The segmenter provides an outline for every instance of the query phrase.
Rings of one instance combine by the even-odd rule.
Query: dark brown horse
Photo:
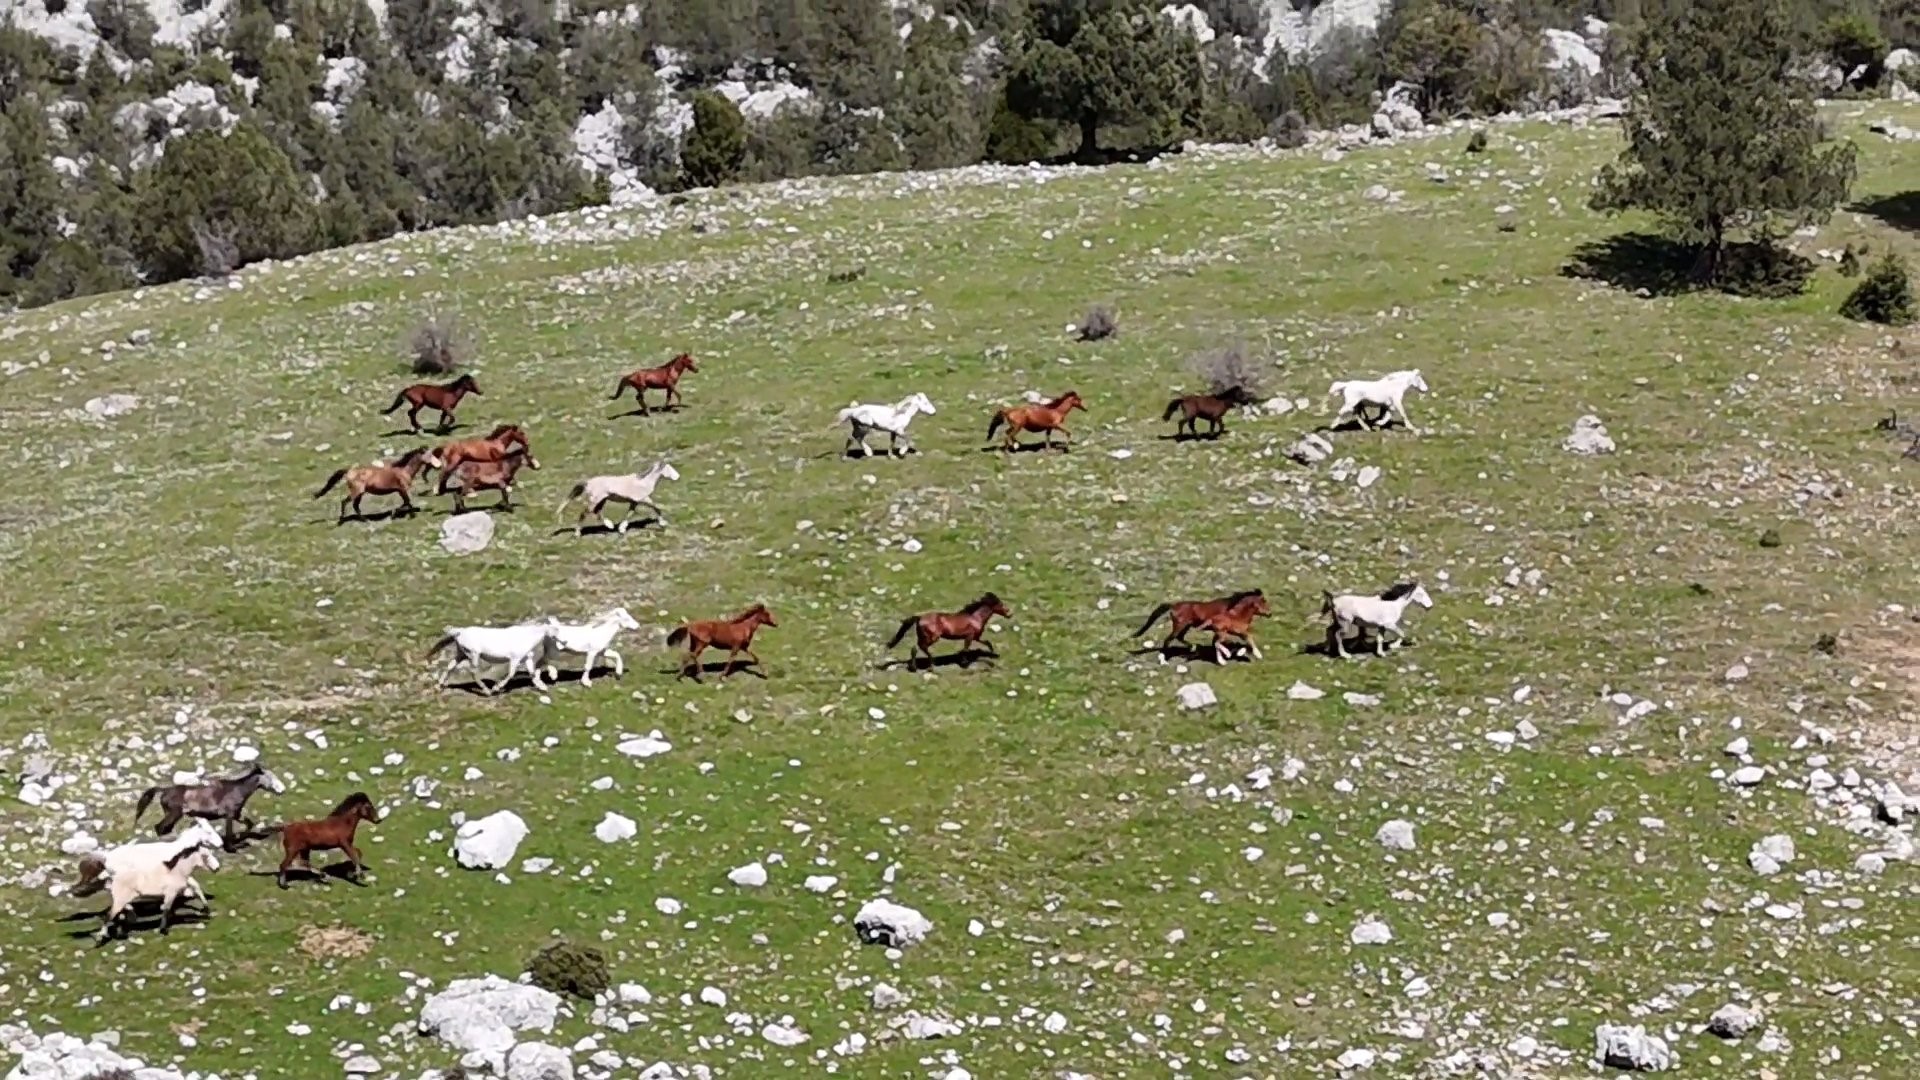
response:
[[[1170,419],[1178,412],[1182,418],[1176,430],[1176,437],[1181,434],[1198,437],[1197,421],[1206,420],[1210,426],[1209,437],[1217,437],[1224,433],[1224,417],[1234,408],[1255,404],[1254,398],[1242,387],[1236,385],[1218,393],[1188,395],[1175,398],[1168,403],[1162,417],[1163,421]]]
[[[1216,664],[1224,664],[1229,654],[1229,640],[1236,639],[1247,646],[1255,660],[1261,658],[1262,653],[1251,637],[1251,625],[1256,618],[1272,614],[1265,596],[1255,594],[1251,599],[1205,619],[1198,626],[1212,632],[1214,636],[1213,645]]]
[[[522,428],[514,424],[500,424],[485,436],[447,442],[434,450],[439,463],[436,467],[450,472],[466,461],[500,461],[515,447],[531,450],[528,437]]]
[[[1044,447],[1051,448],[1052,434],[1057,431],[1071,441],[1071,433],[1065,426],[1065,417],[1074,409],[1087,410],[1078,393],[1071,390],[1050,402],[1004,408],[995,412],[986,437],[991,441],[996,430],[1005,425],[1007,429],[1001,449],[1010,451],[1017,448],[1016,435],[1023,431],[1045,434]]]
[[[1138,639],[1163,617],[1170,616],[1171,626],[1169,632],[1159,647],[1159,651],[1166,652],[1176,641],[1187,645],[1186,634],[1196,628],[1205,626],[1210,620],[1239,608],[1248,607],[1258,601],[1262,606],[1266,603],[1261,589],[1241,590],[1224,597],[1197,601],[1192,600],[1163,603],[1156,606],[1132,637]]]
[[[677,389],[677,383],[684,373],[700,371],[693,357],[686,353],[681,353],[665,364],[655,367],[636,370],[622,377],[610,400],[618,400],[630,386],[639,400],[639,410],[642,415],[650,414],[644,393],[651,389],[663,390],[666,396],[661,408],[669,410],[676,399],[683,401]]]
[[[774,616],[764,604],[758,603],[731,619],[697,621],[683,624],[668,635],[667,644],[671,647],[685,642],[690,653],[677,678],[689,675],[699,682],[700,672],[699,657],[707,647],[723,647],[730,651],[722,672],[723,677],[732,672],[737,656],[744,651],[751,665],[760,665],[761,661],[749,646],[759,626],[778,626]]]
[[[138,798],[133,824],[137,826],[146,809],[157,797],[163,816],[154,829],[156,835],[166,835],[186,816],[223,822],[224,846],[231,851],[235,841],[234,826],[237,821],[250,833],[256,824],[244,815],[246,803],[260,787],[266,786],[276,791],[283,790],[280,782],[257,761],[239,775],[229,778],[217,778],[198,784],[174,784],[149,787]]]
[[[323,819],[290,822],[274,828],[281,834],[284,855],[278,870],[277,883],[281,889],[289,888],[288,872],[297,865],[331,885],[326,875],[315,872],[310,861],[313,851],[341,850],[349,860],[348,880],[363,885],[364,860],[353,842],[359,821],[377,823],[380,819],[377,808],[364,792],[356,792],[348,797]]]
[[[454,421],[454,412],[463,397],[470,393],[476,396],[483,396],[472,374],[463,374],[450,383],[443,385],[424,383],[413,384],[401,390],[389,407],[381,412],[388,416],[403,406],[409,406],[408,421],[413,432],[421,433],[418,416],[426,407],[439,411],[439,431],[450,431]]]
[[[396,514],[411,513],[416,510],[409,494],[421,470],[438,466],[440,460],[425,447],[417,447],[389,463],[341,468],[333,473],[312,498],[316,499],[325,495],[344,479],[346,483],[346,494],[342,499],[338,522],[346,522],[348,506],[352,507],[354,518],[362,517],[361,501],[366,494],[383,495],[400,495],[401,505]]]
[[[446,494],[451,491],[455,499],[454,513],[466,513],[466,496],[477,491],[496,490],[501,493],[497,508],[512,510],[511,492],[516,475],[522,467],[538,470],[540,465],[525,448],[516,448],[497,461],[469,460],[457,468],[443,472],[437,494]]]
[[[934,662],[929,646],[941,640],[956,640],[962,643],[959,655],[964,657],[972,646],[984,646],[991,656],[998,658],[997,650],[983,635],[991,618],[995,616],[1010,617],[1010,611],[994,592],[988,592],[958,612],[932,612],[906,617],[887,646],[889,650],[897,646],[911,630],[916,632],[915,652],[924,655],[929,666]],[[910,654],[908,665],[911,670],[916,658]]]

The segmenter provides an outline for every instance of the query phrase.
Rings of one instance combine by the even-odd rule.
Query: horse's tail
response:
[[[343,467],[332,474],[318,491],[314,493],[313,498],[318,498],[327,494],[345,475],[350,469]]]
[[[1136,638],[1141,636],[1160,619],[1171,611],[1172,603],[1161,603],[1152,610],[1146,620],[1132,636]]]
[[[144,790],[137,800],[135,816],[132,823],[137,826],[141,817],[161,789],[157,785]]]
[[[426,655],[431,658],[449,646],[455,643],[458,633],[449,631],[434,644]]]
[[[670,633],[666,640],[666,644],[670,647],[677,646],[686,641],[689,637],[689,632],[687,627],[684,625],[677,628]]]
[[[1182,405],[1182,399],[1176,398],[1168,403],[1162,417],[1163,421],[1172,418]]]
[[[902,621],[893,637],[888,643],[886,647],[891,650],[901,642],[918,621],[918,616],[909,616]]]
[[[79,861],[79,878],[70,890],[70,895],[77,897],[88,897],[101,892],[107,885],[106,865],[103,857],[99,855],[88,855]]]
[[[587,483],[583,481],[575,485],[567,497],[557,506],[555,518],[556,522],[560,520],[567,506],[584,495]]]
[[[382,411],[381,415],[388,415],[400,409],[406,402],[406,390],[399,392],[391,405]]]
[[[986,438],[991,439],[995,433],[1003,424],[1008,422],[1007,414],[1007,410],[1003,408],[995,412],[989,427]]]
[[[623,377],[616,386],[616,390],[609,400],[618,400],[624,393],[630,383],[629,378]]]

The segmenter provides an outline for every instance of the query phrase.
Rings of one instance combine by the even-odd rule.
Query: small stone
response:
[[[439,544],[448,554],[459,555],[472,554],[487,549],[494,535],[494,522],[491,514],[484,511],[472,511],[449,517],[441,523]]]
[[[1369,915],[1354,927],[1350,933],[1350,941],[1356,945],[1374,945],[1385,944],[1393,940],[1390,928],[1384,923]]]
[[[1761,1014],[1756,1010],[1730,1002],[1717,1010],[1709,1019],[1707,1028],[1710,1033],[1723,1039],[1736,1040],[1743,1038],[1761,1024]]]
[[[1304,701],[1321,699],[1325,696],[1325,692],[1302,681],[1296,681],[1287,691],[1288,699]]]
[[[1211,686],[1204,682],[1196,682],[1183,685],[1175,693],[1181,709],[1190,711],[1210,707],[1217,704],[1217,698]]]
[[[738,886],[756,888],[766,885],[768,881],[768,872],[760,862],[758,861],[736,868],[728,873],[729,880]]]
[[[1413,851],[1416,845],[1414,824],[1404,820],[1396,819],[1384,823],[1376,832],[1376,841],[1390,850]]]
[[[1731,778],[1734,784],[1745,786],[1753,786],[1761,783],[1765,775],[1764,770],[1758,766],[1745,766],[1735,771]]]

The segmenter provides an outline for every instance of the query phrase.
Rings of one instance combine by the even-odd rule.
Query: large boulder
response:
[[[533,1030],[551,1032],[561,1003],[558,995],[535,986],[510,982],[492,974],[483,978],[454,980],[446,989],[427,998],[416,1026],[422,1035],[434,1036],[460,1051],[496,1057],[514,1048],[518,1032]],[[567,1062],[565,1076],[571,1079],[571,1063]]]
[[[1625,1026],[1602,1024],[1595,1031],[1595,1059],[1603,1068],[1626,1069],[1640,1071],[1663,1071],[1674,1067],[1678,1062],[1663,1038],[1648,1033],[1642,1025]]]
[[[506,1057],[506,1080],[573,1080],[575,1074],[569,1051],[541,1042],[525,1042],[514,1046]]]
[[[854,924],[857,936],[863,943],[882,945],[889,948],[903,948],[921,942],[933,928],[931,922],[914,909],[883,898],[876,898],[863,906],[856,915]]]
[[[450,554],[461,555],[479,552],[488,547],[494,534],[494,523],[491,515],[483,511],[472,511],[448,517],[442,522],[439,542],[441,547]]]
[[[502,810],[483,818],[466,821],[457,829],[453,852],[460,866],[472,869],[500,869],[510,864],[518,847],[530,831],[524,821],[512,811]]]

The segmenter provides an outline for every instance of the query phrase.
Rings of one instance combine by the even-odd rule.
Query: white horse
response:
[[[556,521],[561,517],[566,507],[576,499],[584,498],[585,504],[576,519],[576,534],[581,530],[580,522],[590,513],[599,514],[604,525],[610,530],[625,533],[634,507],[642,504],[653,511],[661,524],[667,523],[664,513],[651,499],[661,479],[680,480],[680,475],[672,465],[664,461],[657,461],[643,473],[595,476],[575,486],[569,495],[556,510]],[[608,502],[619,502],[625,504],[625,512],[618,526],[603,513]]]
[[[1399,622],[1410,603],[1431,609],[1432,599],[1418,583],[1399,583],[1376,597],[1350,594],[1336,595],[1326,591],[1321,613],[1331,617],[1328,633],[1328,643],[1332,652],[1339,657],[1347,657],[1343,641],[1362,628],[1373,629],[1376,655],[1383,655],[1387,648],[1396,647],[1405,641]],[[1395,638],[1392,646],[1385,643],[1388,632]]]
[[[1335,381],[1331,384],[1330,395],[1342,397],[1342,406],[1333,421],[1335,428],[1349,416],[1370,430],[1373,426],[1359,408],[1364,404],[1372,404],[1384,409],[1383,423],[1397,413],[1404,424],[1411,430],[1413,425],[1404,405],[1404,398],[1409,388],[1428,393],[1428,387],[1418,369],[1394,372],[1374,380]]]
[[[218,871],[217,851],[223,849],[223,836],[207,822],[197,819],[177,836],[166,840],[130,844],[83,857],[79,864],[80,876],[70,895],[85,898],[106,889],[110,894],[110,903],[95,941],[102,944],[109,939],[120,916],[135,901],[143,897],[158,897],[161,901],[159,930],[163,935],[169,931],[172,910],[183,894],[191,894],[206,914],[211,916],[210,904],[192,874],[199,869]]]
[[[585,658],[580,680],[582,686],[590,687],[592,683],[591,673],[598,658],[603,654],[614,666],[616,678],[625,674],[622,656],[610,646],[620,630],[640,630],[639,625],[625,607],[617,607],[584,624],[569,624],[550,617],[547,624],[548,636],[544,659],[554,651],[583,654]],[[558,681],[559,669],[548,661],[547,668],[548,680]]]
[[[539,666],[549,638],[549,622],[531,622],[500,628],[474,626],[445,628],[445,635],[428,651],[429,658],[452,645],[455,655],[440,677],[439,686],[444,687],[454,670],[465,662],[473,672],[475,681],[488,696],[495,694],[510,681],[517,670],[526,669],[535,689],[544,690],[548,688],[542,681]],[[481,660],[507,663],[506,674],[490,687],[481,675],[479,664]]]
[[[845,449],[858,445],[864,456],[870,457],[874,452],[866,442],[867,435],[874,431],[886,432],[890,438],[889,454],[900,457],[904,453],[899,444],[903,439],[907,441],[907,449],[912,450],[912,442],[907,436],[907,427],[917,413],[936,414],[936,408],[923,393],[915,393],[892,405],[855,403],[837,414],[835,425],[850,424],[850,433]]]

